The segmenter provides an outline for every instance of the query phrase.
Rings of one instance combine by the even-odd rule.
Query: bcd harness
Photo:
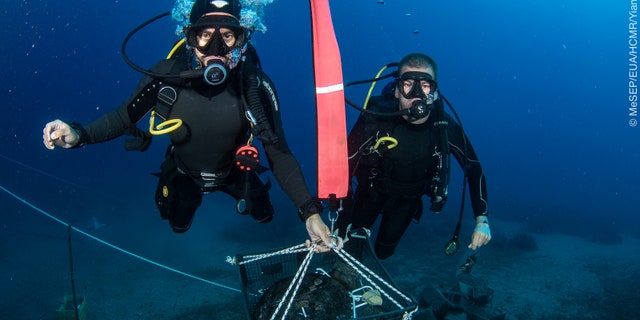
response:
[[[387,128],[381,128],[359,150],[360,156],[368,156],[371,167],[368,178],[370,183],[369,187],[392,194],[411,196],[419,196],[426,193],[431,199],[431,211],[440,212],[445,204],[447,199],[450,170],[450,152],[448,142],[448,120],[437,120],[432,122],[433,131],[431,131],[432,141],[435,141],[432,152],[429,156],[434,158],[435,165],[424,179],[420,179],[415,183],[401,183],[394,181],[391,172],[382,172],[380,166],[383,161],[390,161],[385,158],[385,154],[402,142],[391,136],[392,127],[390,123]],[[415,163],[404,165],[413,168]],[[424,161],[424,159],[415,159],[415,161]],[[398,165],[391,162],[392,166]]]
[[[262,82],[259,76],[266,77],[261,71],[259,59],[255,50],[251,44],[247,43],[243,57],[240,65],[241,69],[239,72],[242,103],[246,118],[249,120],[252,130],[252,134],[257,136],[265,143],[271,144],[277,142],[277,138],[274,134],[262,104],[261,93],[263,93],[270,98],[271,106],[274,110],[278,110],[277,100],[275,96],[275,90],[270,86],[268,82]],[[152,112],[151,121],[149,132],[153,134],[161,134],[170,132],[181,125],[181,120],[177,119],[169,119],[171,108],[178,98],[183,83],[176,85],[177,89],[169,83],[159,82],[160,87],[157,95],[158,103]],[[180,52],[180,47],[184,51],[184,42],[181,41],[176,44],[167,58],[172,58],[176,52]],[[156,114],[164,121],[157,126],[153,123]],[[180,72],[181,64],[175,64],[172,73],[176,73]]]
[[[167,11],[145,22],[131,31],[125,38],[121,47],[122,56],[127,64],[137,71],[154,78],[130,103],[128,112],[136,114],[130,118],[140,119],[143,115],[135,113],[137,103],[144,106],[155,104],[151,114],[149,132],[143,131],[134,125],[125,128],[125,133],[134,137],[125,142],[125,149],[144,151],[150,146],[152,134],[162,134],[171,132],[179,128],[183,124],[181,119],[170,119],[171,108],[177,100],[185,79],[204,78],[205,82],[212,85],[218,85],[208,80],[212,80],[208,75],[211,65],[202,70],[194,69],[184,69],[184,65],[175,62],[172,72],[168,74],[152,72],[138,66],[129,59],[126,53],[126,46],[130,38],[140,30],[155,21],[172,13]],[[251,130],[246,145],[240,146],[236,151],[236,157],[233,162],[238,169],[246,173],[244,199],[239,199],[237,208],[240,213],[249,213],[251,204],[248,200],[249,180],[249,173],[259,169],[259,156],[257,150],[252,144],[254,134],[259,137],[264,144],[275,144],[278,139],[268,119],[262,104],[261,93],[267,97],[271,107],[274,112],[278,111],[277,99],[275,90],[267,76],[261,72],[259,59],[255,50],[247,39],[240,56],[240,92],[244,114],[250,124]],[[199,172],[200,180],[213,185],[225,178],[230,171],[229,167],[215,173]],[[179,57],[187,60],[190,58],[184,38],[176,43],[168,55],[167,59]],[[155,126],[155,119],[156,115],[164,121]],[[171,154],[174,149],[170,145],[167,155]],[[263,187],[268,189],[271,183],[267,182]],[[261,83],[260,76],[268,80]],[[246,68],[248,74],[244,77]],[[194,176],[192,172],[188,175]],[[245,199],[250,203],[245,203]]]
[[[252,147],[253,136],[258,136],[263,143],[271,144],[277,142],[277,137],[273,131],[264,109],[262,95],[266,96],[271,108],[278,111],[277,99],[275,91],[271,86],[269,81],[262,81],[261,77],[268,78],[260,69],[260,63],[254,48],[247,43],[246,52],[241,63],[240,78],[241,97],[244,116],[249,122],[251,127],[251,132],[246,145],[241,146],[245,155],[248,147]],[[150,143],[151,134],[158,135],[171,132],[179,128],[183,124],[181,119],[170,119],[171,110],[178,98],[184,82],[164,81],[164,79],[155,79],[142,89],[140,94],[133,100],[132,105],[150,103],[156,91],[156,103],[151,113],[149,131],[136,130],[128,133],[135,138],[126,142],[126,149],[144,151]],[[179,57],[185,52],[183,40],[175,45],[167,59]],[[170,73],[177,73],[182,70],[183,65],[175,62]],[[244,161],[240,169],[249,171],[258,165],[251,166]],[[156,116],[160,119],[161,123],[156,125]],[[251,152],[257,154],[257,149]]]
[[[258,135],[263,143],[277,143],[277,137],[273,131],[264,107],[269,107],[276,111],[279,107],[275,91],[266,75],[260,71],[258,56],[252,46],[247,44],[247,54],[240,65],[240,80],[241,111],[249,123],[251,128],[246,144],[239,146],[236,152],[233,164],[236,168],[245,173],[244,186],[244,195],[238,200],[237,209],[240,213],[248,213],[251,209],[249,176],[251,172],[258,171],[260,159],[257,148],[253,144],[254,135]],[[125,146],[129,150],[144,150],[150,144],[151,136],[168,133],[178,129],[182,124],[182,120],[170,118],[172,108],[178,99],[181,90],[184,86],[182,82],[170,81],[164,81],[164,79],[154,79],[142,89],[140,94],[133,100],[132,105],[153,103],[154,93],[155,92],[156,103],[151,114],[149,132],[144,132],[136,127],[130,134],[135,138],[127,141]],[[170,145],[166,155],[173,158],[178,171],[195,179],[194,181],[200,186],[203,192],[208,192],[213,187],[219,186],[229,174],[230,166],[217,172],[195,172],[186,168],[178,157],[171,157],[173,150]],[[167,58],[174,58],[178,55],[183,54],[184,50],[175,51],[183,44],[178,42]],[[185,64],[175,63],[171,69],[171,73],[176,73],[181,71]],[[267,97],[268,106],[263,106],[263,96]],[[161,120],[161,124],[155,125],[156,116]],[[268,189],[270,185],[268,181],[264,187]],[[263,77],[267,81],[262,81]],[[247,71],[248,75],[243,74]]]

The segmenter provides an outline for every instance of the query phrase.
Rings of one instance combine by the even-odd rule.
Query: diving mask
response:
[[[239,35],[243,32],[227,26],[209,26],[207,27],[189,27],[185,29],[186,41],[188,45],[198,50],[206,56],[217,56],[222,57],[228,54],[234,49],[241,46],[243,42],[239,39]]]
[[[406,100],[419,99],[412,102],[411,107],[406,112],[409,121],[416,121],[428,117],[434,105],[435,95],[437,84],[429,73],[410,71],[402,74],[396,81],[396,85],[397,89]]]
[[[422,99],[429,98],[429,96],[433,97],[433,95],[436,91],[437,87],[437,83],[429,73],[410,71],[402,74],[397,80],[396,84],[397,88],[403,97],[407,99],[412,99],[417,98]]]

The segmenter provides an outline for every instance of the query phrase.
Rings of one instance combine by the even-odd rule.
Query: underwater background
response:
[[[439,67],[439,89],[454,106],[486,172],[493,241],[487,246],[487,257],[513,255],[507,240],[515,234],[567,236],[598,246],[617,248],[640,238],[639,182],[640,172],[639,132],[630,105],[634,65],[634,1],[483,1],[351,0],[331,2],[333,21],[340,48],[345,82],[373,78],[381,67],[413,51],[432,55]],[[235,213],[233,199],[223,194],[207,195],[188,234],[177,235],[161,220],[153,202],[157,173],[169,140],[159,136],[145,153],[124,151],[124,138],[80,149],[48,151],[42,144],[42,129],[46,122],[57,119],[86,123],[119,106],[133,91],[142,75],[128,67],[121,57],[121,41],[134,28],[151,17],[170,10],[174,1],[162,0],[80,2],[4,1],[0,10],[4,28],[1,32],[0,102],[5,113],[0,119],[0,186],[0,249],[2,296],[2,309],[9,319],[54,319],[59,298],[69,293],[67,229],[46,214],[152,260],[238,288],[239,284],[234,268],[224,265],[225,255],[268,250],[302,242],[307,234],[293,206],[275,183],[271,192],[277,218],[266,227]],[[188,315],[220,312],[218,307],[206,307],[206,301],[219,298],[242,312],[242,299],[237,293],[173,275],[75,233],[77,291],[86,296],[93,310],[119,309],[118,319],[205,319]],[[314,93],[309,4],[305,0],[276,0],[265,9],[266,32],[253,35],[263,68],[277,86],[288,143],[301,165],[310,188],[315,189],[316,150]],[[442,255],[441,249],[456,225],[462,188],[460,167],[453,165],[448,204],[440,215],[426,214],[399,246],[418,255]],[[175,22],[166,17],[135,34],[126,50],[132,60],[146,69],[165,57],[176,40]],[[640,309],[625,302],[639,301],[637,291],[606,286],[607,298],[625,305],[619,313],[598,314],[599,319],[619,319]],[[364,85],[346,88],[346,96],[361,105],[370,86]],[[633,259],[633,266],[621,273],[622,284],[638,284],[638,261]],[[611,258],[624,264],[637,255],[637,248],[626,247]],[[474,227],[468,202],[461,239],[464,244]],[[348,128],[354,123],[359,111],[346,106]],[[510,310],[514,318],[539,318],[524,312]],[[181,301],[177,297],[188,293],[202,300]],[[157,299],[146,300],[149,295],[167,298],[174,307]],[[111,273],[109,265],[125,266]],[[144,310],[161,310],[151,315]]]

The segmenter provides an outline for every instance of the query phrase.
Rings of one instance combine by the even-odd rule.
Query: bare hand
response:
[[[55,120],[46,124],[43,130],[43,142],[46,148],[52,150],[57,146],[65,148],[70,148],[74,146],[78,143],[79,137],[76,131],[72,128],[66,123],[60,120]]]
[[[484,245],[488,244],[491,238],[490,236],[485,233],[477,231],[474,231],[472,236],[472,240],[468,247],[469,248],[473,250],[475,250],[479,248]]]
[[[307,247],[310,247],[312,242],[318,244],[316,248],[316,252],[326,252],[330,251],[334,247],[339,250],[343,248],[343,241],[340,237],[334,236],[331,232],[329,228],[322,220],[321,216],[318,214],[314,214],[305,221],[306,227],[310,237],[306,242]]]

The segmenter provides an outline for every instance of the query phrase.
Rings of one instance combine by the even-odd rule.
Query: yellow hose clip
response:
[[[152,110],[150,118],[150,123],[149,132],[154,135],[159,135],[171,132],[175,130],[181,126],[183,122],[181,119],[171,119],[163,122],[156,126],[155,123],[155,116],[156,112]]]
[[[373,151],[377,150],[382,143],[387,142],[390,144],[386,145],[387,150],[391,149],[397,146],[398,145],[398,141],[394,138],[389,136],[383,136],[385,137],[378,138],[374,146],[372,146],[370,150]]]
[[[156,113],[155,110],[151,112],[150,121],[149,132],[154,135],[159,135],[172,132],[181,126],[183,122],[181,119],[173,119],[167,120],[163,122],[156,126],[155,123],[155,117]],[[180,41],[176,42],[167,56],[166,59],[171,59],[176,52],[185,44],[185,39],[181,39]]]

